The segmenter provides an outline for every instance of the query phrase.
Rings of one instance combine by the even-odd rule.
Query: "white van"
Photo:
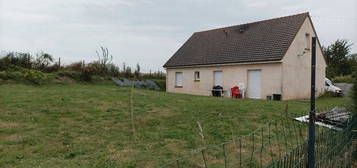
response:
[[[341,89],[333,84],[332,81],[327,78],[325,78],[325,91],[327,92],[331,92],[333,93],[337,96],[343,96],[343,93]]]

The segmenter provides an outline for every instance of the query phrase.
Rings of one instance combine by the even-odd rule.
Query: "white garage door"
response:
[[[249,70],[248,73],[248,96],[249,98],[253,98],[257,99],[261,98],[261,70]]]
[[[218,86],[223,86],[223,72],[221,71],[214,71],[214,86],[220,85]]]

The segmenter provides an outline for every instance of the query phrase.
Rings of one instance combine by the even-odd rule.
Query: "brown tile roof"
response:
[[[194,33],[172,57],[165,63],[164,67],[188,66],[214,64],[237,63],[265,61],[277,61],[282,59],[305,19],[310,15],[307,13],[294,15],[244,24]]]

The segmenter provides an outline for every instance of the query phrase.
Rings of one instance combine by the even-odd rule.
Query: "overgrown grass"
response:
[[[112,84],[81,84],[32,86],[19,84],[6,84],[0,86],[0,167],[156,167],[165,162],[170,161],[204,145],[221,143],[235,136],[245,135],[267,122],[275,119],[284,114],[286,102],[255,100],[237,100],[233,99],[186,95],[138,89],[133,89],[133,119],[135,131],[135,138],[133,134],[132,119],[130,107],[130,88],[124,87],[118,87]],[[350,104],[352,100],[345,98],[322,98],[317,101],[317,106],[321,108],[333,105],[343,105]],[[288,111],[297,114],[308,113],[309,103],[305,101],[289,101]]]

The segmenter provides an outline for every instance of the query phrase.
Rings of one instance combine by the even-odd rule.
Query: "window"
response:
[[[310,48],[310,35],[311,34],[307,33],[305,35],[305,50],[309,50]]]
[[[179,87],[179,88],[183,86],[183,73],[181,72],[176,72],[175,77],[175,87]]]
[[[200,73],[201,72],[198,71],[194,72],[194,81],[200,81]]]

